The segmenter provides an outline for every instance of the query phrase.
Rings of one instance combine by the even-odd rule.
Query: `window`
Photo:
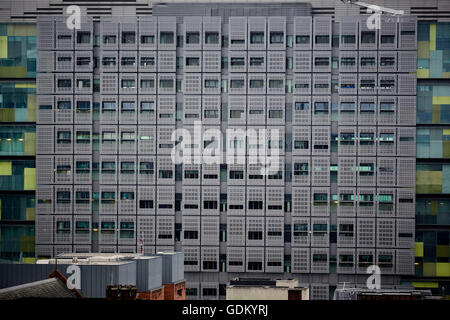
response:
[[[314,88],[319,89],[324,89],[329,88],[329,84],[327,83],[315,83],[314,86]]]
[[[390,144],[394,143],[394,133],[380,133],[379,138],[380,144]]]
[[[78,31],[77,34],[77,43],[80,44],[89,44],[90,42],[90,32],[82,31]]]
[[[172,32],[161,32],[160,35],[160,44],[173,44],[174,42],[174,33]]]
[[[230,88],[236,89],[243,88],[244,86],[244,80],[242,79],[231,79],[230,82]]]
[[[70,234],[71,230],[71,222],[69,221],[58,221],[57,224],[57,234]]]
[[[282,89],[283,87],[283,82],[285,81],[281,80],[275,79],[277,80],[269,80],[269,88],[274,89]]]
[[[329,57],[316,57],[315,60],[315,66],[329,66]]]
[[[244,174],[242,170],[230,170],[229,174],[229,178],[232,179],[242,179],[244,178]]]
[[[90,162],[86,161],[77,161],[76,164],[76,171],[74,171],[78,174],[88,174],[90,171]]]
[[[230,58],[231,66],[245,66],[245,58],[243,57],[232,57]]]
[[[217,32],[205,32],[205,44],[218,44],[219,42],[219,33]]]
[[[91,83],[90,79],[77,79],[77,85],[78,83],[77,87],[80,89],[85,88],[90,88],[91,84]]]
[[[393,35],[381,35],[381,44],[394,44],[395,38],[395,36]]]
[[[374,174],[374,164],[372,163],[360,163],[359,170],[359,175],[362,176],[373,176]]]
[[[71,79],[58,79],[57,84],[58,88],[71,88],[72,84]]]
[[[215,79],[205,79],[204,84],[205,88],[213,89],[215,88],[219,88],[219,80]]]
[[[121,84],[121,88],[134,88],[136,87],[135,80],[133,79],[122,79]]]
[[[115,112],[116,110],[116,102],[114,101],[103,101],[102,106],[102,113],[107,112]]]
[[[56,171],[58,175],[65,175],[70,174],[71,170],[71,166],[69,165],[57,165],[57,167]]]
[[[120,225],[120,238],[123,239],[133,239],[134,237],[134,222],[121,222]]]
[[[394,66],[395,64],[395,57],[381,57],[380,60],[380,65],[383,66]]]
[[[342,57],[341,60],[341,66],[354,66],[355,64],[355,57]]]
[[[204,203],[203,208],[206,209],[217,209],[218,207],[218,202],[216,201],[204,201]]]
[[[71,102],[69,101],[58,101],[58,105],[57,106],[58,110],[71,110]]]
[[[294,174],[295,176],[299,176],[308,175],[309,173],[308,163],[294,163]]]
[[[152,209],[154,206],[153,200],[140,200],[139,203],[139,208],[144,209]]]
[[[57,143],[60,144],[70,144],[71,142],[71,132],[69,131],[59,131],[57,134]]]
[[[380,103],[380,112],[385,113],[391,113],[395,111],[395,106],[393,102],[384,102]]]
[[[90,142],[90,132],[88,131],[77,131],[76,136],[76,143],[79,144],[89,144]]]
[[[120,199],[123,200],[134,200],[134,192],[121,192],[120,195]]]
[[[141,38],[141,43],[144,44],[154,44],[154,35],[142,35]]]
[[[191,239],[193,240],[198,239],[198,231],[190,231],[186,230],[185,229],[183,238],[186,239]]]
[[[133,113],[135,110],[135,102],[133,101],[122,101],[121,106],[121,113]]]
[[[283,117],[283,110],[269,110],[269,118],[272,119],[282,119]]]
[[[155,105],[154,101],[142,101],[140,105],[140,113],[154,113],[155,111]]]
[[[342,102],[341,105],[341,112],[348,113],[353,113],[355,110],[355,103],[351,102]]]
[[[233,119],[240,119],[243,112],[242,110],[230,110],[230,118]]]
[[[249,231],[248,234],[248,239],[251,240],[262,240],[263,238],[263,233],[260,231]]]
[[[373,145],[374,141],[374,133],[369,133],[361,132],[360,135],[360,145]]]
[[[217,118],[219,117],[219,113],[218,110],[204,110],[204,118]]]
[[[121,65],[124,66],[134,66],[135,64],[135,59],[137,58],[133,57],[122,57],[121,60]]]
[[[393,79],[381,79],[380,82],[380,87],[383,89],[391,89],[395,87],[395,80]]]
[[[308,35],[297,35],[296,38],[296,43],[299,44],[309,44],[310,42],[310,36]]]
[[[251,32],[250,35],[250,43],[255,44],[264,44],[264,32]]]
[[[366,44],[374,44],[375,42],[375,32],[373,31],[365,31],[361,32],[361,43]]]
[[[314,193],[313,197],[314,201],[314,205],[316,206],[321,205],[327,205],[328,201],[328,194],[324,193]],[[315,224],[314,226],[316,226]]]
[[[115,162],[104,161],[103,163],[102,161],[102,174],[115,174],[115,166],[116,166]]]
[[[309,84],[307,83],[296,83],[295,86],[295,88],[300,89],[307,89],[309,88]]]
[[[65,204],[70,203],[71,199],[71,195],[70,191],[57,191],[57,203],[61,204]]]
[[[173,79],[160,79],[160,83],[159,87],[162,88],[168,88],[166,89],[174,88],[174,83]]]
[[[107,66],[115,66],[116,64],[116,58],[114,57],[103,57],[102,60],[102,65],[106,67]]]
[[[101,232],[105,234],[114,234],[115,230],[115,222],[111,221],[102,221],[101,224]],[[106,194],[107,194],[107,192],[103,192]],[[114,192],[113,193],[114,195]]]
[[[88,101],[78,101],[77,104],[77,113],[90,113],[90,102]]]
[[[141,57],[140,60],[140,64],[142,67],[153,66],[155,65],[155,58],[153,57]]]
[[[89,66],[91,61],[90,58],[91,57],[77,57],[77,65],[80,66]]]
[[[199,66],[200,58],[196,57],[186,57],[186,66]]]
[[[359,206],[373,206],[374,197],[373,194],[360,194],[359,197]]]
[[[256,88],[261,89],[259,88],[264,88],[264,80],[260,79],[253,79],[249,80],[249,87],[252,88]]]
[[[135,141],[135,133],[131,131],[125,131],[121,133],[121,143],[134,143]]]
[[[309,141],[307,140],[295,140],[294,143],[294,149],[308,149],[309,147]]]
[[[135,164],[134,162],[130,162],[124,161],[120,163],[121,169],[120,173],[123,174],[134,174],[135,172]]]
[[[346,44],[354,44],[356,42],[356,38],[355,35],[342,35],[341,38],[341,43]]]
[[[140,88],[144,89],[149,88],[154,88],[155,84],[155,83],[154,79],[141,79],[140,82]]]
[[[329,113],[329,109],[328,102],[315,102],[314,107],[314,114],[316,115],[323,114],[327,114]]]
[[[243,39],[231,39],[231,44],[245,44],[245,40]]]
[[[186,44],[199,44],[200,42],[200,36],[199,32],[187,32],[186,35]]]
[[[75,225],[76,233],[79,234],[89,234],[90,230],[90,225],[89,221],[76,221],[76,227]],[[89,192],[87,192],[88,197],[89,196]]]
[[[270,32],[270,43],[273,44],[282,44],[284,41],[284,33],[282,32]]]
[[[375,107],[373,102],[361,102],[360,105],[360,112],[363,113],[373,113],[375,111]]]
[[[140,162],[139,167],[139,173],[142,174],[146,174],[151,175],[149,174],[154,174],[154,163],[152,162]]]
[[[342,255],[339,255],[339,267],[353,267],[353,262],[354,258],[353,255],[344,254],[340,254]]]
[[[102,134],[102,142],[115,142],[116,140],[116,133],[112,131],[103,131]]]
[[[370,66],[375,66],[375,57],[361,57],[360,61],[360,65],[363,66],[367,67]]]
[[[329,35],[317,35],[315,38],[315,43],[318,44],[329,44],[330,40]]]
[[[103,38],[103,43],[106,44],[115,44],[116,42],[116,36],[114,35],[104,35]]]
[[[263,66],[264,64],[264,57],[250,57],[250,66]]]
[[[173,177],[173,171],[171,170],[159,170],[159,178],[168,179],[172,179]]]
[[[135,42],[135,32],[122,32],[122,36],[121,39],[122,44],[134,44]]]
[[[366,90],[374,89],[375,87],[375,80],[371,79],[361,79],[360,82],[360,88],[363,89],[368,89]]]

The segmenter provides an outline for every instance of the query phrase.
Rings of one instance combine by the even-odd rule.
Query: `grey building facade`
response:
[[[310,286],[311,299],[328,299],[334,286],[343,281],[365,285],[367,265],[379,264],[384,286],[393,288],[400,284],[400,276],[414,274],[416,77],[416,18],[409,16],[394,19],[382,16],[381,30],[367,29],[366,16],[332,17],[328,15],[315,15],[310,3],[261,5],[239,4],[153,5],[151,16],[94,17],[82,16],[81,30],[67,30],[65,17],[40,15],[37,20],[38,35],[37,74],[37,121],[36,255],[45,257],[72,252],[130,253],[142,250],[148,255],[163,250],[184,250],[187,299],[224,299],[224,286],[230,279],[250,273],[275,279],[296,277],[301,285]],[[279,172],[267,176],[259,174],[259,167],[249,164],[249,145],[245,138],[238,144],[246,146],[245,164],[176,165],[171,161],[172,132],[181,127],[193,131],[195,120],[201,121],[204,128],[279,129],[283,134],[277,143],[282,159]],[[224,144],[224,151],[229,153],[230,145]],[[201,141],[201,148],[211,141]]]

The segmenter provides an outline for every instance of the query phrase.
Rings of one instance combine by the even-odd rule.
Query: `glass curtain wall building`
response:
[[[36,24],[0,23],[0,261],[13,262],[34,262],[35,258],[35,225],[35,175],[36,133],[35,129],[36,115]]]

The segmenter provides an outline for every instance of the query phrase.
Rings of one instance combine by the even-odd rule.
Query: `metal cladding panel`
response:
[[[180,252],[160,252],[156,253],[162,257],[162,283],[167,284],[174,283],[179,281],[184,280],[184,253]]]
[[[140,292],[144,292],[153,290],[162,286],[162,258],[158,256],[154,257],[144,257],[136,259],[137,266],[136,275],[137,290]]]
[[[46,279],[49,274],[54,270],[54,265],[27,264],[0,264],[0,289],[6,288]]]

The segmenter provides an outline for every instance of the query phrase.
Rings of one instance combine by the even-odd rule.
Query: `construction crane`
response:
[[[379,5],[369,4],[361,1],[355,0],[341,0],[344,4],[348,4],[352,5],[354,4],[362,7],[366,7],[369,14],[370,13],[376,13],[380,14],[382,13],[386,13],[390,14],[394,16],[399,16],[404,14],[404,10],[397,10],[389,8],[378,6]]]

